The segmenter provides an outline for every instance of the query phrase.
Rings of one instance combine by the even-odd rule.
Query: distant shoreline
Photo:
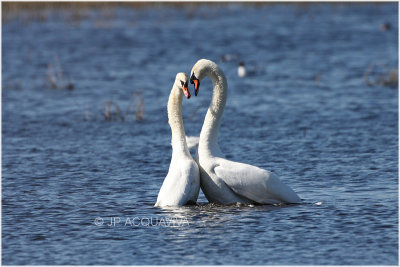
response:
[[[80,17],[84,16],[84,13],[92,9],[97,9],[107,11],[111,11],[116,8],[124,7],[133,8],[163,8],[167,7],[184,8],[194,8],[198,6],[224,6],[234,4],[240,5],[255,6],[291,5],[306,8],[317,5],[369,5],[373,4],[377,5],[393,3],[394,2],[144,2],[146,1],[140,2],[43,2],[37,1],[39,2],[2,2],[2,18],[3,22],[21,17],[24,19],[44,19],[45,13],[59,11],[70,11]]]
[[[148,2],[144,1],[140,2],[71,2],[44,2],[36,1],[38,2],[31,1],[33,2],[2,2],[2,11],[3,15],[11,12],[22,11],[35,11],[47,9],[72,9],[77,8],[81,9],[88,8],[103,8],[126,7],[138,8],[159,7],[186,7],[204,5],[222,6],[232,4],[260,6],[273,5],[285,5],[310,6],[327,4],[332,5],[354,5],[377,4],[386,4],[392,2],[314,2],[239,2]]]

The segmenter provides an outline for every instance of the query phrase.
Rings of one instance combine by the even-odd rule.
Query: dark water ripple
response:
[[[219,7],[134,9],[130,8],[115,9],[108,18],[99,10],[94,10],[77,22],[69,11],[50,13],[45,21],[10,20],[3,23],[2,125],[2,260],[5,265],[90,264],[181,264],[334,265],[351,264],[398,265],[398,91],[388,86],[367,86],[363,79],[366,70],[374,62],[379,70],[396,67],[398,62],[397,5],[388,3],[356,5],[324,4],[312,6],[283,5],[253,6],[231,4]],[[221,128],[220,145],[227,158],[247,162],[274,171],[302,197],[304,204],[285,206],[222,206],[206,204],[203,194],[199,198],[200,205],[165,210],[152,207],[168,169],[170,157],[170,130],[167,123],[166,102],[175,74],[180,71],[188,72],[198,58],[209,58],[219,63],[229,79],[229,97]],[[200,95],[183,103],[186,133],[198,136],[211,94],[211,83],[205,79]],[[114,101],[124,112],[132,102],[133,95],[141,87],[145,105],[144,121],[136,122],[132,106],[123,122],[106,122],[103,115],[105,102]],[[74,84],[74,90],[47,89],[46,75],[49,63],[56,67],[58,57],[65,83]],[[254,74],[243,79],[237,78],[236,69],[239,58]],[[390,22],[392,29],[383,33],[379,28],[382,22]],[[233,61],[220,62],[222,55],[231,55]],[[121,220],[110,227],[111,218]],[[175,220],[175,224],[166,224],[165,220]]]

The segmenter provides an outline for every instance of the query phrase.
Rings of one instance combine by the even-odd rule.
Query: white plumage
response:
[[[246,69],[243,62],[240,62],[238,68],[238,76],[242,78],[246,76]]]
[[[181,206],[190,203],[195,203],[197,200],[200,188],[200,179],[198,166],[190,154],[186,141],[186,137],[182,117],[182,98],[183,92],[190,99],[190,94],[188,91],[188,78],[186,74],[182,73],[178,73],[176,77],[175,82],[170,94],[168,104],[168,116],[172,134],[172,157],[168,173],[159,192],[155,206],[165,207],[168,206]]]
[[[211,102],[204,121],[200,136],[198,152],[196,159],[200,168],[200,173],[201,187],[205,195],[210,202],[225,204],[239,203],[250,204],[256,203],[261,204],[298,203],[301,201],[297,194],[288,186],[281,182],[275,174],[263,169],[247,164],[226,160],[221,153],[218,143],[218,134],[221,119],[226,102],[227,94],[227,82],[224,73],[213,61],[202,59],[197,62],[192,69],[190,81],[197,86],[197,91],[201,80],[207,76],[212,80],[213,86],[213,94]]]

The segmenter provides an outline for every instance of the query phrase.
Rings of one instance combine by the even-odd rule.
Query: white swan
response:
[[[184,73],[178,73],[169,97],[168,104],[168,116],[172,134],[172,157],[168,173],[159,192],[155,206],[161,207],[170,206],[180,206],[196,202],[199,194],[200,186],[200,176],[198,166],[190,154],[188,149],[182,117],[182,97],[183,92],[187,98],[190,98],[190,94],[188,90],[188,76]]]
[[[201,187],[207,199],[211,202],[223,204],[240,203],[249,204],[253,203],[264,204],[293,203],[298,203],[301,201],[297,194],[289,187],[281,182],[279,178],[274,174],[263,169],[250,165],[226,160],[221,153],[218,143],[218,135],[221,119],[226,102],[227,94],[227,81],[223,72],[215,63],[209,60],[201,59],[192,67],[190,82],[195,85],[195,95],[197,95],[201,80],[207,76],[212,80],[213,86],[213,92],[212,99],[203,124],[200,136],[198,153],[196,158],[200,169],[201,183]]]

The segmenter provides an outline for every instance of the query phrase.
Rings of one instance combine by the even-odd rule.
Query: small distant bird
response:
[[[241,78],[246,76],[246,70],[243,62],[239,62],[238,71],[238,76],[241,77]]]
[[[226,54],[221,57],[221,62],[223,63],[235,60],[239,57],[238,56],[234,54]]]
[[[383,22],[380,26],[380,29],[383,31],[387,31],[391,29],[391,24],[386,22],[384,24]]]

